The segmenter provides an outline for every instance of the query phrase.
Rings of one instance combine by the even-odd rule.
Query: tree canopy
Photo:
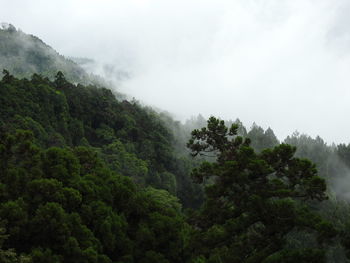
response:
[[[128,263],[165,262],[203,262],[324,262],[331,257],[334,262],[343,262],[349,245],[349,205],[335,200],[326,183],[332,173],[338,173],[341,161],[345,172],[349,161],[348,146],[340,145],[332,150],[320,138],[314,139],[304,136],[294,135],[285,140],[299,147],[278,142],[271,129],[264,130],[256,125],[248,132],[239,120],[229,122],[231,127],[226,127],[225,122],[211,116],[206,126],[191,133],[187,152],[181,144],[189,137],[185,133],[193,125],[189,122],[185,126],[134,101],[119,101],[109,89],[72,84],[59,72],[54,80],[35,74],[29,79],[18,79],[5,70],[0,85],[0,230],[0,256],[10,262],[124,262]],[[319,177],[315,164],[301,157],[308,157],[315,161],[321,172]],[[203,124],[203,117],[199,116],[197,125]],[[339,161],[332,161],[335,156],[339,156]]]
[[[326,187],[325,180],[317,176],[317,171],[314,164],[307,160],[294,157],[295,147],[285,144],[281,144],[271,149],[266,149],[257,154],[250,146],[250,139],[245,139],[237,135],[238,126],[234,124],[229,129],[225,126],[224,121],[211,117],[208,121],[208,126],[198,130],[194,130],[188,145],[193,155],[207,154],[215,154],[216,161],[203,163],[193,171],[193,176],[198,182],[206,184],[206,202],[194,221],[198,229],[197,234],[194,238],[194,250],[198,257],[204,257],[210,262],[325,262],[325,250],[322,249],[325,241],[330,239],[337,233],[331,223],[326,221],[312,210],[308,204],[312,201],[321,201],[327,198],[325,194]],[[288,236],[294,231],[303,232],[312,234],[313,240],[311,247],[295,247],[288,244]]]

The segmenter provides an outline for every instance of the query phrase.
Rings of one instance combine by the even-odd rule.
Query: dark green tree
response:
[[[1,226],[0,227],[0,262],[5,263],[30,263],[32,262],[29,256],[18,255],[13,249],[3,249],[3,242],[7,239],[8,235],[6,235],[5,230],[6,229]]]
[[[295,148],[286,144],[282,144],[272,149],[267,149],[258,154],[250,146],[250,139],[244,139],[237,135],[238,126],[234,124],[229,130],[225,125],[224,121],[211,117],[206,128],[193,131],[188,146],[191,150],[193,155],[211,155],[217,158],[215,162],[205,162],[198,168],[193,171],[193,176],[197,182],[206,183],[206,191],[207,199],[201,210],[192,221],[198,230],[193,236],[193,254],[197,255],[197,260],[204,259],[210,262],[325,262],[325,251],[323,247],[324,241],[335,235],[335,231],[330,223],[325,221],[308,207],[305,203],[325,200],[326,185],[324,179],[317,176],[317,171],[314,164],[305,159],[294,158]],[[288,244],[288,236],[294,231],[311,234],[310,247],[299,247]]]

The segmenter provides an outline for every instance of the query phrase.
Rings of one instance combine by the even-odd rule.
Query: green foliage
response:
[[[295,229],[314,233],[318,238],[317,248],[321,249],[324,241],[331,239],[336,233],[332,225],[317,215],[308,207],[304,205],[299,201],[314,200],[321,201],[326,199],[325,193],[326,187],[324,179],[317,176],[317,172],[314,164],[307,160],[294,158],[295,148],[288,145],[282,144],[271,149],[267,149],[258,154],[249,146],[250,140],[236,135],[238,128],[234,123],[229,130],[223,122],[211,116],[206,127],[192,132],[192,137],[188,144],[194,156],[202,154],[214,154],[218,157],[216,162],[206,162],[192,172],[194,177],[198,182],[204,182],[212,179],[206,187],[207,198],[203,207],[193,222],[199,229],[193,240],[195,254],[205,256],[209,262],[262,262],[269,259],[265,262],[284,262],[282,258],[297,261],[298,259],[309,260],[310,256],[305,256],[307,251],[298,250],[284,254],[288,233]],[[316,253],[320,260],[325,257],[323,253]],[[274,261],[277,254],[282,261]]]
[[[78,170],[73,171],[69,169],[76,169],[76,164],[65,163],[64,159],[72,160],[70,151],[62,148],[83,146],[96,148],[96,152],[107,164],[109,168],[120,174],[133,178],[136,183],[166,189],[175,195],[179,196],[186,207],[195,207],[202,199],[193,193],[200,193],[201,189],[192,183],[189,176],[192,164],[190,160],[176,154],[173,146],[175,142],[173,135],[164,125],[157,113],[150,109],[141,107],[137,102],[118,101],[110,90],[93,86],[75,85],[66,80],[62,72],[57,73],[54,82],[35,73],[30,80],[16,78],[5,70],[3,79],[0,83],[0,117],[1,129],[10,134],[19,129],[32,131],[35,144],[43,148],[54,147],[44,154],[44,172],[51,178],[59,179],[67,183],[66,180],[76,180],[75,175],[79,174]],[[80,169],[86,169],[94,164],[86,164]],[[17,177],[20,175],[13,175],[12,179]],[[87,158],[91,161],[95,158]],[[73,178],[67,178],[73,174]]]
[[[135,185],[129,177],[118,175],[109,168],[94,149],[80,146],[72,149],[68,147],[62,148],[53,147],[46,149],[35,147],[33,133],[17,130],[13,136],[2,132],[0,137],[1,171],[0,179],[2,200],[0,204],[0,214],[9,237],[5,240],[1,239],[3,247],[0,251],[1,262],[26,262],[27,257],[19,256],[8,248],[13,248],[19,253],[24,253],[30,256],[34,262],[85,262],[107,262],[138,262],[156,260],[163,262],[182,262],[180,255],[183,249],[183,234],[184,222],[181,212],[181,207],[177,199],[166,191],[151,188],[143,189]]]
[[[255,150],[259,152],[263,150],[263,149],[272,148],[279,144],[279,142],[277,138],[271,128],[269,128],[265,131],[260,127],[254,123],[251,129],[246,136],[251,139],[251,147],[255,149]]]
[[[323,177],[328,177],[330,172],[329,164],[331,163],[332,155],[332,149],[326,145],[326,144],[319,136],[314,139],[309,136],[296,132],[289,136],[285,139],[285,143],[295,146],[297,148],[296,155],[303,158],[307,158],[311,160],[317,164],[318,169],[320,173]]]
[[[4,250],[3,248],[3,244],[6,239],[7,239],[8,235],[6,235],[6,231],[5,230],[1,225],[0,230],[0,262],[5,263],[31,263],[32,261],[30,257],[22,255],[18,255],[13,249],[8,249]]]
[[[53,49],[38,38],[34,36],[26,34],[12,26],[8,29],[0,30],[0,68],[1,70],[5,68],[10,70],[14,74],[19,77],[30,77],[32,74],[37,73],[43,74],[53,80],[58,71],[62,70],[69,80],[74,81],[78,81],[82,83],[89,83],[96,80],[94,77],[90,76],[79,66],[72,61],[67,59],[58,53]]]
[[[319,263],[326,262],[324,258],[324,251],[319,249],[300,249],[298,250],[283,250],[270,256],[263,261],[263,263],[277,263],[281,262],[290,263],[298,262],[303,263]]]
[[[188,139],[185,130],[202,124],[205,119],[201,116],[183,126],[166,115],[141,106],[135,101],[118,101],[109,89],[71,84],[62,72],[54,73],[53,81],[36,74],[29,79],[18,79],[5,70],[0,85],[0,206],[1,229],[6,229],[6,236],[0,235],[0,262],[7,262],[84,262],[131,262],[197,262],[324,262],[327,256],[349,249],[348,205],[332,200],[320,203],[327,198],[325,179],[330,174],[338,172],[342,163],[348,164],[348,146],[340,145],[333,151],[319,138],[314,139],[296,134],[286,140],[299,148],[280,143],[270,128],[265,131],[255,124],[248,133],[237,119],[228,129],[224,122],[211,117],[206,128],[194,130],[188,144],[193,156],[203,156],[194,160],[187,158],[183,143]],[[30,62],[45,65],[45,57],[33,52],[27,57]],[[181,208],[198,208],[202,204],[205,187],[206,201],[199,210],[186,210],[187,224]],[[334,255],[333,263],[342,261],[346,256]],[[305,158],[309,158],[317,164],[323,178],[319,177],[315,165]],[[23,34],[13,30],[8,32],[0,32],[0,41],[3,34]],[[330,247],[328,243],[338,233],[336,244]],[[195,185],[189,176],[191,169],[194,180],[202,185]],[[341,158],[335,162],[336,154]],[[322,211],[323,217],[315,211]],[[18,52],[10,47],[11,52]]]

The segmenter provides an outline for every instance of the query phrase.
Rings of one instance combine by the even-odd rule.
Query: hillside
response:
[[[248,131],[239,120],[228,122],[212,117],[207,120],[200,116],[183,125],[165,114],[140,105],[137,101],[118,100],[110,89],[78,83],[85,82],[87,74],[74,63],[64,58],[36,37],[25,34],[8,25],[1,32],[0,53],[8,70],[4,70],[0,85],[0,262],[104,263],[215,263],[344,262],[350,257],[350,209],[343,192],[335,193],[350,163],[350,145],[327,146],[321,138],[313,139],[305,135],[294,134],[280,144],[271,128],[264,130],[256,124]]]
[[[77,83],[87,84],[94,83],[103,82],[102,79],[92,75],[87,74],[81,66],[69,59],[67,59],[37,37],[32,35],[26,34],[20,30],[18,30],[12,25],[3,23],[0,32],[0,69],[7,69],[14,75],[18,77],[29,77],[35,73],[51,78],[52,80],[58,71],[62,71],[68,80]]]

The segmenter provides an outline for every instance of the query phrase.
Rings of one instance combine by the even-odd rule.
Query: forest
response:
[[[224,120],[213,116],[206,120],[200,115],[182,123],[173,119],[169,114],[155,110],[136,101],[121,99],[118,94],[96,82],[96,78],[86,75],[79,66],[57,54],[36,37],[31,37],[11,27],[0,32],[0,51],[4,68],[0,88],[0,263],[17,263],[204,263],[350,262],[350,210],[348,193],[350,161],[350,144],[328,145],[320,137],[312,138],[304,134],[295,133],[280,142],[271,128],[265,130],[256,124],[247,130],[240,120]],[[18,43],[18,37],[32,39],[36,44],[25,50]],[[62,64],[49,67],[58,56]],[[29,58],[34,66],[26,70]]]

